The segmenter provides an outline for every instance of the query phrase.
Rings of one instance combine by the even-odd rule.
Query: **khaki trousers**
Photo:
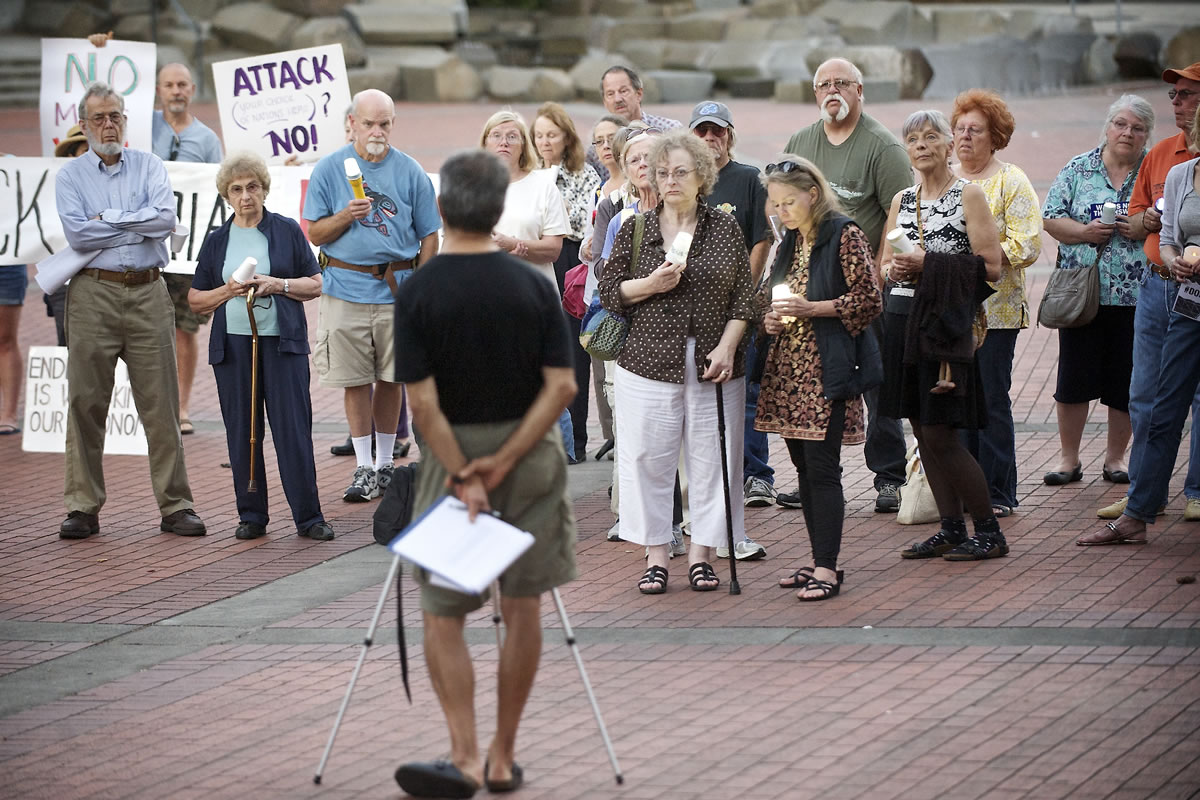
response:
[[[179,425],[174,316],[171,300],[163,279],[133,287],[80,274],[71,280],[68,289],[66,315],[68,346],[68,407],[64,500],[68,511],[98,513],[106,498],[102,461],[108,414],[118,356],[127,363],[133,396],[148,442],[150,476],[156,500],[163,516],[194,506],[185,468]]]

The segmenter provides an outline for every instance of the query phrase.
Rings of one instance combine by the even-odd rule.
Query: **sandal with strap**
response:
[[[649,566],[637,584],[639,591],[643,594],[661,594],[666,592],[668,573],[666,568],[659,566]]]
[[[961,533],[953,532],[942,529],[924,542],[916,543],[901,552],[901,557],[905,559],[924,559],[937,557],[964,543],[967,539],[965,532]]]
[[[689,581],[691,589],[698,592],[715,591],[719,586],[719,580],[711,565],[707,562],[698,562],[691,565],[689,569]],[[703,581],[713,581],[714,583],[708,585],[700,583]]]
[[[1009,548],[1003,535],[999,533],[990,534],[978,533],[942,555],[943,559],[947,561],[974,561],[998,558],[1008,555]]]
[[[788,578],[784,579],[786,582],[780,581],[778,585],[783,589],[801,589],[813,578],[814,566],[804,566],[794,571]],[[836,570],[837,582],[840,586],[844,582],[844,569]]]
[[[797,594],[797,599],[803,602],[812,602],[825,600],[838,595],[840,591],[840,584],[835,584],[814,578],[812,578],[801,588],[801,592]],[[808,591],[820,591],[822,595],[810,597],[802,593]]]

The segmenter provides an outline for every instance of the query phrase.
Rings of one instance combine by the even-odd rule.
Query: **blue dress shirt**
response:
[[[91,263],[91,267],[113,271],[140,271],[164,267],[169,259],[166,240],[176,225],[175,199],[164,165],[158,157],[143,151],[125,149],[116,165],[108,168],[93,151],[67,162],[56,176],[56,203],[68,244],[77,251],[101,250]]]

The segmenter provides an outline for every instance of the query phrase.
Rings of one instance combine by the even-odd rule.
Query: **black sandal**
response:
[[[689,569],[689,582],[692,590],[700,592],[713,591],[719,588],[719,580],[711,565],[707,562],[698,562],[691,565]],[[716,583],[709,585],[702,585],[700,581],[716,581]]]
[[[927,540],[914,544],[901,552],[901,558],[906,559],[924,559],[937,557],[964,543],[967,539],[965,532],[961,533],[948,531],[943,528]]]
[[[659,566],[649,566],[637,584],[639,591],[643,594],[661,594],[666,592],[668,573],[666,568]]]
[[[788,583],[779,582],[779,587],[783,589],[802,589],[809,580],[812,579],[815,567],[811,566],[805,566],[796,570],[787,579]],[[837,582],[840,586],[844,582],[844,569],[836,570]]]
[[[815,590],[823,592],[820,596],[812,597],[803,596],[798,594],[797,599],[803,602],[812,602],[825,600],[838,595],[840,591],[840,584],[835,584],[817,579],[812,578],[801,588],[801,592]]]

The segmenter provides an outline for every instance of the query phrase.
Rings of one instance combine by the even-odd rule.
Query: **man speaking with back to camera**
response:
[[[406,384],[415,424],[425,437],[413,511],[418,516],[451,487],[472,514],[493,509],[509,523],[534,535],[535,543],[500,576],[501,608],[507,633],[500,655],[496,732],[481,762],[475,728],[473,668],[463,633],[465,614],[480,607],[487,597],[467,595],[428,585],[418,569],[424,618],[424,649],[431,679],[448,724],[452,750],[449,761],[403,764],[394,775],[401,788],[417,797],[471,797],[482,784],[493,792],[512,791],[522,783],[522,770],[514,761],[517,728],[536,673],[541,651],[540,595],[575,578],[575,525],[566,487],[566,462],[556,422],[575,394],[573,355],[555,286],[525,262],[498,250],[490,235],[502,212],[509,179],[507,168],[492,154],[475,149],[451,156],[442,167],[439,204],[446,233],[441,253],[401,286],[395,309],[396,379]]]

